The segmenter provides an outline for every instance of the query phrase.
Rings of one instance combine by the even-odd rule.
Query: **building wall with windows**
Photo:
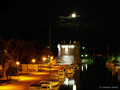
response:
[[[58,57],[66,64],[73,64],[77,63],[75,64],[81,63],[80,52],[80,46],[79,42],[75,41],[74,42],[73,44],[58,44],[57,48],[58,46]]]

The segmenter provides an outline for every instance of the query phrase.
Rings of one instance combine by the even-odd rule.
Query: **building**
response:
[[[78,41],[74,41],[74,43],[73,44],[69,43],[71,44],[58,44],[57,48],[58,46],[58,58],[64,62],[66,64],[77,64],[81,63],[80,52],[80,45]]]

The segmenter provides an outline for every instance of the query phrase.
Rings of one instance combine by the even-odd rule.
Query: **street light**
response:
[[[42,65],[43,67],[43,63],[46,61],[46,57],[44,57],[42,58],[43,62]]]
[[[53,58],[53,56],[51,56],[50,59],[51,61]]]
[[[47,60],[46,59],[46,57],[43,57],[43,61]]]
[[[32,59],[33,64],[34,64],[36,60],[34,59]]]
[[[85,54],[86,57],[89,55]]]
[[[17,60],[16,65],[18,65],[19,67],[20,62],[18,61]]]
[[[82,49],[85,49],[85,47],[82,47]]]
[[[50,81],[51,79],[51,65],[53,58],[53,56],[50,56],[50,68],[49,69],[50,73],[49,71],[50,75]]]
[[[18,61],[17,60],[16,64],[18,67],[18,78],[19,76],[19,68],[20,62]]]

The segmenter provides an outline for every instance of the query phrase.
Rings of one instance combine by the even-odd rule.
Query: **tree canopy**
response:
[[[32,40],[33,41],[28,41],[13,39],[13,38],[9,40],[7,44],[7,50],[10,55],[12,60],[19,61],[22,63],[31,63],[31,59],[34,58],[35,58],[39,61],[40,61],[42,56],[45,55],[49,54],[48,53],[48,49],[38,41]]]
[[[6,53],[5,55],[6,51],[6,42],[1,36],[0,38],[0,63],[3,65],[5,63],[6,57]]]

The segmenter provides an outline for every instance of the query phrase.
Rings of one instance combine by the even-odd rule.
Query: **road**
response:
[[[5,86],[0,86],[0,90],[28,90],[30,85],[32,84],[36,84],[40,82],[42,79],[42,81],[45,80],[49,80],[49,70],[49,69],[45,71],[47,72],[28,72],[30,73],[25,72],[21,72],[20,75],[20,79],[12,82],[8,84],[3,85]],[[66,65],[57,65],[59,66],[55,66],[51,68],[51,71],[52,73],[57,71],[58,70],[63,70],[64,69]]]
[[[19,80],[14,81],[8,84],[3,85],[5,86],[0,86],[0,90],[28,90],[30,85],[33,84],[35,84],[36,82],[36,84],[40,82],[42,80],[48,80],[49,78],[49,72],[39,72],[41,73],[36,72],[38,73],[34,73],[27,75],[21,75]]]

